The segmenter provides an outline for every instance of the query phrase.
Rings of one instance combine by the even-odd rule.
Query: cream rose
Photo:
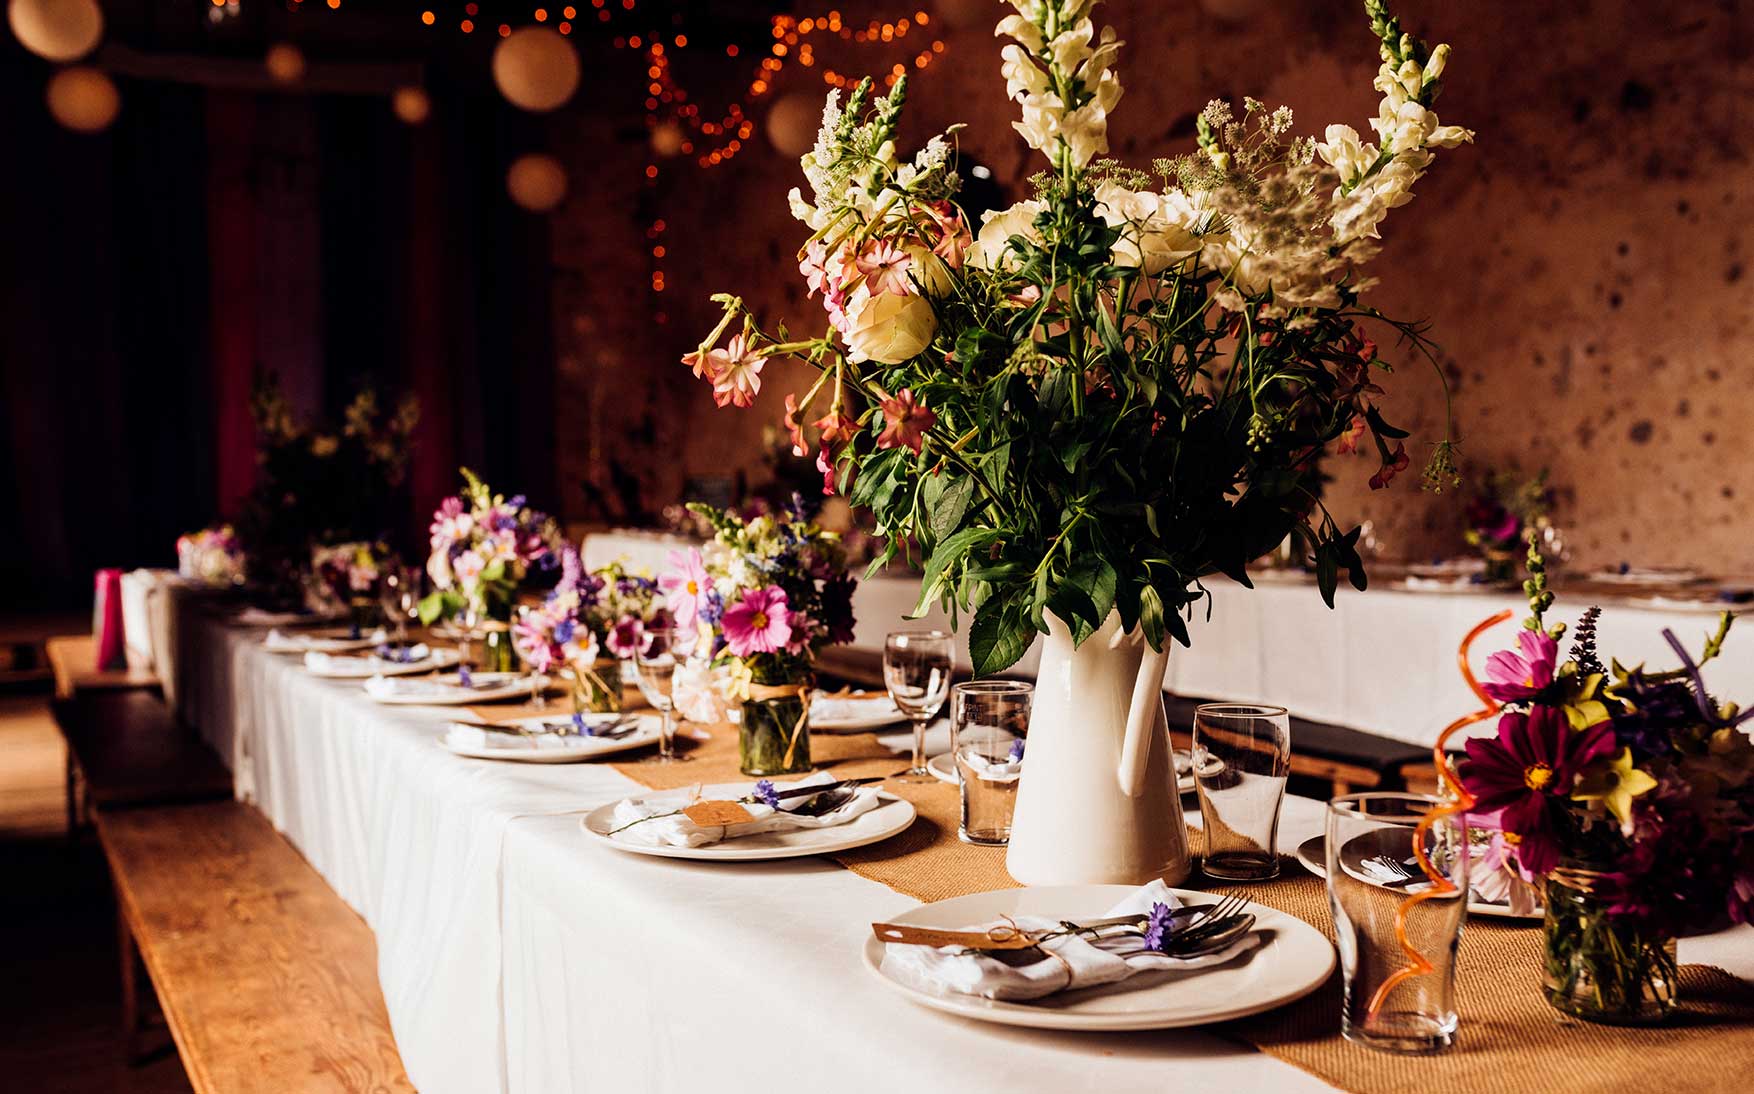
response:
[[[1025,200],[1003,210],[984,213],[980,233],[965,255],[965,261],[977,268],[995,269],[1003,259],[1008,266],[1015,261],[1006,257],[1006,242],[1013,236],[1022,236],[1033,241],[1040,238],[1033,225],[1036,216],[1046,207],[1039,200]]]
[[[891,293],[871,294],[867,286],[859,285],[845,307],[846,320],[844,334],[849,350],[849,359],[855,363],[870,360],[888,364],[897,364],[915,357],[929,345],[936,329],[936,316],[929,301],[918,295],[897,296]]]
[[[1113,182],[1104,182],[1096,188],[1099,214],[1107,224],[1122,231],[1113,248],[1113,261],[1122,266],[1143,267],[1145,273],[1154,275],[1200,252],[1201,242],[1194,231],[1200,217],[1187,198],[1178,191],[1167,197],[1149,192],[1133,192]]]

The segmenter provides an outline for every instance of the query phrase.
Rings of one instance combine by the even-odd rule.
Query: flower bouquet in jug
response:
[[[847,574],[840,539],[803,519],[800,506],[744,521],[732,513],[697,504],[691,507],[711,521],[717,533],[705,548],[671,553],[671,569],[659,578],[668,610],[677,627],[697,630],[696,659],[719,671],[727,698],[741,704],[740,746],[741,770],[747,775],[770,775],[805,771],[811,767],[808,716],[815,656],[825,646],[850,641],[853,635],[852,593],[856,582]]]
[[[1343,529],[1321,504],[1316,460],[1326,447],[1371,452],[1370,486],[1380,489],[1411,463],[1405,440],[1377,405],[1389,364],[1375,338],[1386,331],[1438,370],[1420,325],[1386,316],[1365,301],[1386,212],[1406,203],[1437,151],[1472,139],[1433,114],[1450,50],[1405,34],[1382,0],[1363,4],[1382,61],[1374,142],[1345,125],[1330,125],[1321,138],[1293,136],[1290,109],[1212,102],[1198,115],[1196,148],[1137,169],[1105,158],[1107,118],[1121,99],[1116,35],[1091,21],[1092,0],[1013,0],[1001,73],[1022,117],[1013,126],[1046,160],[1029,197],[985,218],[976,232],[953,203],[960,183],[947,133],[904,162],[893,144],[908,87],[901,78],[879,99],[867,80],[844,101],[830,93],[815,147],[800,160],[811,193],[790,192],[791,209],[806,228],[799,269],[827,314],[821,333],[768,329],[737,295],[718,294],[723,319],[684,363],[711,385],[719,406],[750,407],[769,359],[787,355],[815,367],[814,382],[785,396],[783,421],[799,456],[814,453],[827,490],[873,512],[886,544],[872,571],[917,545],[924,568],[915,616],[934,604],[972,614],[966,636],[977,675],[1007,669],[1044,633],[1042,681],[1071,658],[1120,657],[1101,677],[1128,681],[1126,697],[1057,696],[1038,689],[1030,745],[1036,777],[1023,779],[1010,853],[1013,876],[1025,881],[1134,881],[1186,873],[1184,836],[1154,772],[1163,712],[1129,708],[1136,676],[1162,673],[1169,638],[1184,644],[1205,576],[1223,573],[1248,586],[1247,564],[1292,537],[1330,604],[1342,571],[1361,590],[1360,528]],[[1111,811],[1055,820],[1046,803],[1079,800],[1073,782],[1106,797]],[[1452,442],[1435,442],[1424,475],[1434,489],[1456,481]],[[1084,737],[1115,735],[1114,749],[1052,744],[1043,734],[1071,719]],[[1019,850],[1034,845],[1064,869],[1018,869]],[[1068,715],[1096,708],[1130,713],[1094,724]],[[1077,860],[1116,864],[1096,874],[1078,872]],[[1098,771],[1095,754],[1123,757]]]
[[[668,618],[653,578],[629,572],[620,561],[587,573],[576,548],[567,543],[561,547],[561,578],[541,605],[522,608],[513,629],[514,648],[531,671],[547,674],[564,665],[572,675],[574,705],[579,713],[603,713],[621,709],[621,665],[646,647],[648,629],[668,624]]]

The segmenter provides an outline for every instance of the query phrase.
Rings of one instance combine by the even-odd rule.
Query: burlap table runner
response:
[[[1462,1023],[1457,1047],[1438,1057],[1398,1057],[1351,1045],[1338,1035],[1341,996],[1339,971],[1322,988],[1299,1002],[1253,1017],[1213,1027],[1211,1031],[1256,1047],[1341,1088],[1361,1094],[1499,1094],[1621,1092],[1639,1085],[1669,1084],[1689,1091],[1749,1092],[1754,1086],[1754,988],[1718,969],[1687,965],[1681,972],[1682,1015],[1660,1029],[1621,1029],[1570,1020],[1546,1005],[1539,988],[1541,933],[1537,928],[1475,917],[1467,925],[1459,956],[1458,1007]],[[959,793],[951,784],[890,783],[884,788],[914,803],[920,818],[907,832],[875,845],[831,856],[852,871],[926,902],[1017,885],[1004,870],[1004,849],[972,846],[958,841]],[[708,741],[680,741],[693,762],[663,766],[646,760],[613,765],[634,780],[656,790],[747,779],[737,771],[736,729],[721,725]],[[1255,900],[1301,918],[1334,938],[1324,883],[1287,858],[1281,879],[1244,886]],[[812,736],[815,765],[842,778],[897,773],[906,763],[869,734]]]

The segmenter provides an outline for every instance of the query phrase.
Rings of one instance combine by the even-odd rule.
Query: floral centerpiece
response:
[[[619,560],[595,571],[585,571],[576,548],[568,543],[561,548],[561,580],[540,606],[525,608],[513,628],[515,648],[526,665],[543,674],[563,664],[573,672],[575,705],[584,712],[614,711],[620,708],[621,687],[618,661],[630,660],[645,647],[648,629],[668,622],[654,579],[630,572]]]
[[[425,625],[464,612],[508,622],[516,593],[532,567],[548,569],[558,565],[559,530],[551,518],[529,507],[521,494],[510,498],[497,494],[467,467],[462,469],[465,486],[459,495],[446,498],[435,511],[429,531],[430,552],[426,568],[435,590],[420,602],[420,618]]]
[[[395,556],[384,542],[361,541],[313,548],[311,561],[316,603],[311,606],[318,610],[346,609],[349,613],[356,633],[371,620],[376,610],[384,574],[396,564]]]
[[[1377,376],[1390,370],[1367,329],[1380,324],[1429,359],[1422,329],[1363,303],[1386,212],[1407,202],[1435,152],[1472,139],[1432,113],[1450,51],[1405,34],[1381,0],[1364,3],[1384,63],[1374,83],[1383,96],[1372,143],[1344,124],[1329,126],[1322,139],[1292,136],[1290,110],[1212,102],[1198,117],[1198,149],[1139,170],[1106,160],[1106,120],[1123,93],[1113,66],[1122,44],[1090,21],[1091,0],[1014,0],[1002,73],[1023,114],[1015,129],[1048,160],[1031,197],[985,219],[976,235],[949,200],[959,187],[949,140],[937,136],[907,163],[894,146],[907,83],[874,100],[866,81],[843,103],[831,92],[816,145],[801,161],[812,195],[791,191],[791,209],[808,229],[799,268],[828,315],[822,335],[768,333],[739,297],[722,294],[723,320],[684,362],[711,385],[720,406],[751,406],[769,358],[794,356],[819,370],[814,384],[786,395],[783,422],[799,452],[814,452],[826,487],[873,511],[889,541],[879,566],[914,541],[926,557],[919,605],[973,608],[970,644],[979,674],[1012,665],[1055,615],[1082,641],[1114,614],[1161,650],[1166,634],[1183,643],[1203,576],[1222,572],[1248,584],[1244,566],[1293,534],[1309,553],[1330,603],[1341,571],[1364,587],[1357,529],[1343,530],[1316,496],[1313,461],[1324,446],[1375,450],[1371,486],[1382,487],[1410,463],[1404,437],[1377,409]],[[1455,481],[1452,444],[1444,439],[1432,451],[1425,478],[1435,488]]]
[[[1530,531],[1546,539],[1551,533],[1550,515],[1553,507],[1553,493],[1547,483],[1547,474],[1544,470],[1532,476],[1506,471],[1487,471],[1479,491],[1469,501],[1465,509],[1466,528],[1464,534],[1467,542],[1479,552],[1486,565],[1485,580],[1497,584],[1512,581]]]
[[[400,511],[396,495],[404,481],[412,434],[419,419],[419,404],[411,395],[387,407],[372,388],[362,389],[346,407],[340,425],[300,420],[272,376],[259,382],[252,399],[259,468],[256,487],[247,498],[237,524],[238,537],[251,558],[251,576],[270,600],[285,606],[304,602],[310,571],[312,547],[374,540],[386,534],[385,515]]]
[[[179,574],[185,578],[213,586],[242,585],[246,579],[246,559],[241,543],[231,524],[221,524],[180,536],[176,544]]]
[[[1742,727],[1754,715],[1707,693],[1699,668],[1720,652],[1733,617],[1726,614],[1696,660],[1670,630],[1663,633],[1680,666],[1661,672],[1604,659],[1596,643],[1597,608],[1586,611],[1563,655],[1564,625],[1545,627],[1543,613],[1552,605],[1539,552],[1531,548],[1529,591],[1532,610],[1514,650],[1492,655],[1482,689],[1500,707],[1495,736],[1470,740],[1458,772],[1472,823],[1484,822],[1499,833],[1504,867],[1545,886],[1546,996],[1558,1008],[1588,1019],[1622,1023],[1658,1020],[1674,1008],[1676,984],[1674,940],[1678,933],[1729,920],[1754,922],[1754,745]]]
[[[672,569],[659,578],[667,610],[677,627],[694,627],[701,637],[696,656],[724,669],[729,695],[741,703],[740,754],[744,774],[769,775],[809,769],[808,701],[815,655],[826,646],[852,640],[854,581],[847,573],[838,537],[804,520],[799,504],[786,512],[763,515],[746,522],[730,512],[695,505],[717,530],[707,547],[671,553]]]

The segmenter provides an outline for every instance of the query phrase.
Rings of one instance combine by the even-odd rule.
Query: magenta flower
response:
[[[1546,874],[1558,864],[1560,849],[1551,824],[1549,804],[1564,801],[1582,768],[1593,760],[1614,752],[1615,744],[1611,723],[1604,722],[1582,730],[1572,730],[1561,710],[1537,705],[1527,713],[1509,712],[1500,717],[1497,738],[1476,738],[1467,742],[1467,761],[1460,772],[1464,787],[1476,798],[1475,813],[1500,812],[1499,821],[1507,842],[1514,846],[1521,866],[1533,874]]]
[[[648,639],[643,621],[638,616],[628,615],[618,620],[609,630],[605,640],[606,647],[617,657],[623,659],[632,659],[648,645]]]
[[[921,449],[924,435],[936,421],[936,416],[931,410],[918,403],[910,389],[904,389],[894,396],[885,395],[880,404],[887,425],[878,438],[877,446],[882,449],[906,446],[918,454]]]
[[[712,589],[712,582],[706,571],[700,551],[691,547],[687,552],[673,550],[668,558],[673,569],[661,577],[659,584],[666,597],[666,608],[678,627],[693,626]]]
[[[760,653],[774,653],[782,651],[790,640],[792,630],[786,592],[778,587],[770,586],[745,593],[739,601],[725,609],[722,624],[723,632],[731,652],[738,657],[747,657]]]
[[[1519,654],[1508,650],[1495,653],[1486,662],[1487,681],[1482,685],[1487,694],[1499,702],[1518,702],[1532,698],[1553,682],[1557,657],[1557,642],[1546,633],[1526,629],[1518,633]]]

